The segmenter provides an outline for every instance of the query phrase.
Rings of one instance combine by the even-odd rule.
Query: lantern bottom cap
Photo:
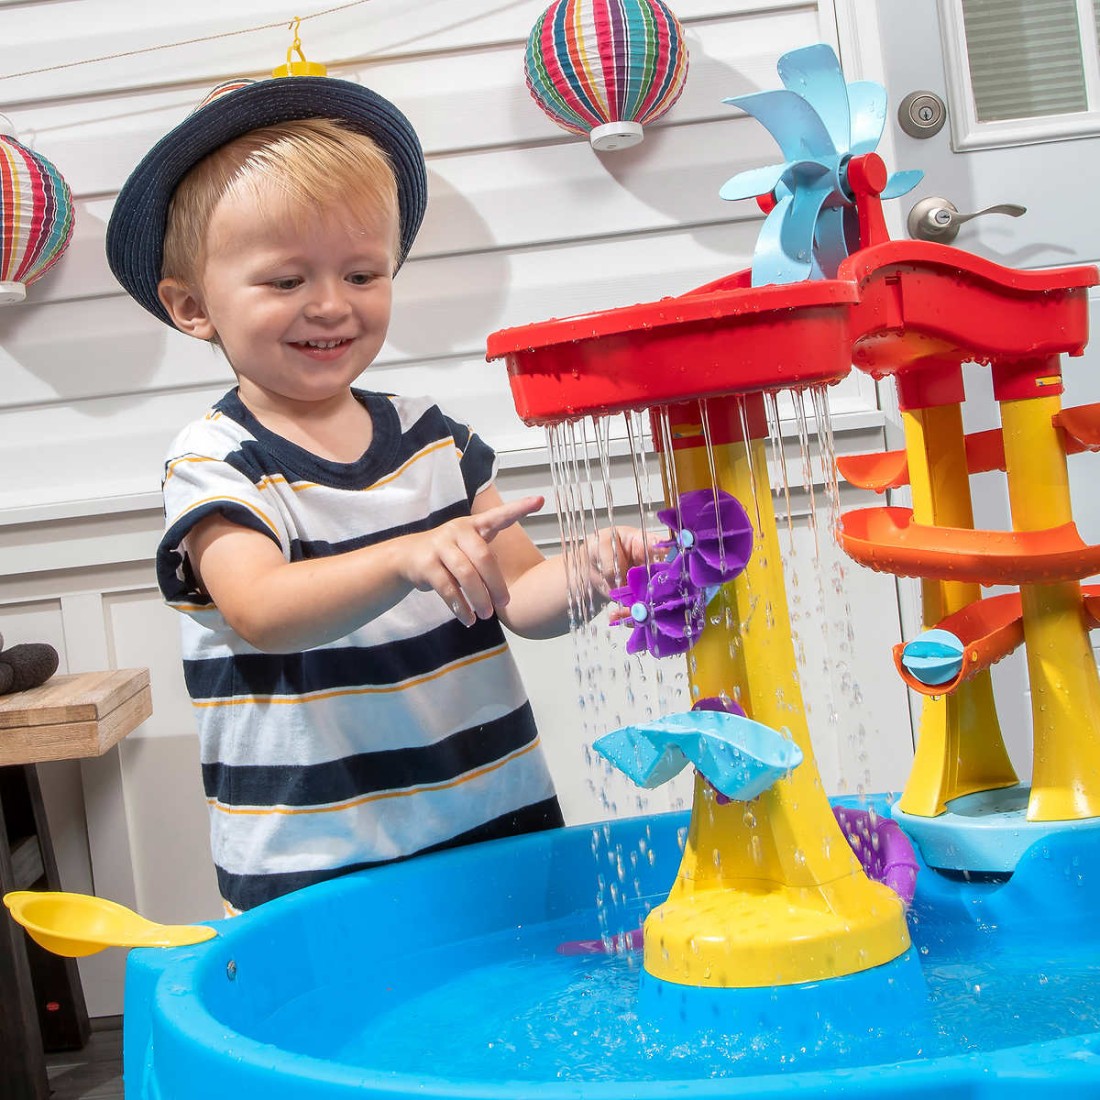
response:
[[[628,121],[614,121],[594,127],[590,132],[589,137],[592,147],[599,151],[611,151],[630,147],[637,144],[643,140],[643,128],[639,123]]]
[[[26,297],[26,288],[23,283],[12,281],[0,281],[0,305],[12,304],[24,301]]]

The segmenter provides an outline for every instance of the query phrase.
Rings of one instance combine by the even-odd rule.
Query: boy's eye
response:
[[[287,277],[278,279],[272,280],[270,285],[279,290],[292,290],[297,288],[301,283],[301,279],[294,277]]]
[[[372,274],[364,272],[351,273],[347,278],[352,285],[361,286],[366,285],[373,281],[374,277]]]

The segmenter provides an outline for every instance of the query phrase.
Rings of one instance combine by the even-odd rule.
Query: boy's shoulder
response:
[[[168,453],[169,460],[174,457],[187,454],[222,459],[239,448],[244,441],[254,439],[252,433],[232,415],[232,394],[227,394],[201,416],[184,425],[176,434],[169,446]]]

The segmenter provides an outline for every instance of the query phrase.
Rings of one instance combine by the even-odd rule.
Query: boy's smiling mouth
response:
[[[334,357],[352,344],[351,338],[338,338],[340,339],[314,340],[307,340],[290,342],[292,347],[314,358],[323,358]]]

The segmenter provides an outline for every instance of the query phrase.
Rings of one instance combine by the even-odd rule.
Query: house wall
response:
[[[9,642],[47,640],[61,653],[62,671],[147,665],[151,672],[155,713],[104,760],[52,764],[41,768],[65,885],[132,904],[154,919],[182,922],[222,915],[208,852],[196,737],[180,671],[176,616],[159,602],[151,561],[160,531],[159,477],[168,439],[230,387],[232,376],[218,353],[159,324],[119,291],[103,259],[103,233],[118,186],[145,150],[223,78],[260,75],[282,61],[291,37],[266,0],[193,0],[185,7],[118,0],[24,0],[0,5],[0,28],[10,69],[30,70],[213,36],[207,41],[0,80],[3,107],[17,136],[53,161],[72,186],[77,209],[76,235],[63,261],[18,305],[0,313],[0,627]],[[545,0],[375,0],[301,25],[306,56],[329,63],[331,74],[368,84],[400,105],[418,129],[427,154],[431,205],[415,249],[395,284],[396,307],[388,341],[365,382],[374,389],[432,392],[454,415],[470,420],[501,454],[503,495],[550,487],[544,433],[519,422],[502,365],[485,363],[485,336],[495,329],[679,293],[748,265],[761,218],[753,203],[721,203],[716,190],[734,173],[777,157],[764,128],[720,103],[722,98],[778,85],[774,62],[783,51],[823,39],[839,46],[850,78],[875,72],[873,5],[770,0],[674,0],[692,58],[686,89],[677,106],[634,149],[603,155],[557,128],[532,104],[523,82],[522,46]],[[848,566],[844,597],[830,613],[849,620],[861,645],[849,671],[862,685],[861,715],[819,722],[816,749],[828,789],[897,788],[906,772],[912,745],[905,695],[889,667],[888,649],[899,636],[894,582]],[[568,640],[516,645],[570,822],[681,804],[686,788],[609,798],[585,757],[593,732],[577,714],[573,648]],[[830,392],[838,451],[881,449],[887,421],[873,385],[859,374]],[[81,964],[93,1016],[120,1011],[122,957],[117,951]],[[557,524],[550,506],[527,527],[548,553],[557,545]],[[795,540],[813,554],[806,499],[794,504]],[[827,656],[809,629],[807,675],[820,680]],[[329,0],[304,0],[292,10],[302,17],[334,7]]]

